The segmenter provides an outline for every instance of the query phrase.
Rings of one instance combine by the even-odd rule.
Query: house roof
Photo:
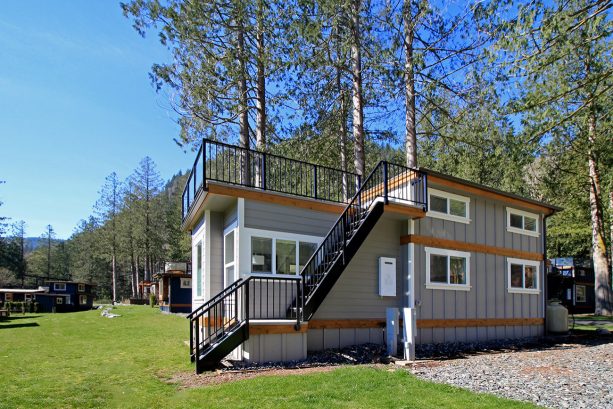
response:
[[[22,293],[27,294],[38,293],[42,293],[46,290],[42,289],[21,289],[15,288],[13,289],[0,289],[0,292],[4,293],[8,292],[9,293]]]
[[[451,187],[456,187],[461,190],[467,190],[462,187],[468,187],[478,191],[477,194],[489,193],[499,197],[500,200],[508,200],[522,202],[523,205],[530,208],[539,208],[542,210],[548,210],[547,213],[552,214],[563,209],[560,207],[518,195],[498,189],[442,173],[426,168],[419,168],[427,173],[429,182],[436,184],[442,184]],[[458,184],[463,186],[454,186],[454,184]]]
[[[86,285],[95,286],[95,284],[91,284],[83,282],[74,281],[68,280],[45,280],[45,283],[57,283],[76,284],[81,284]]]

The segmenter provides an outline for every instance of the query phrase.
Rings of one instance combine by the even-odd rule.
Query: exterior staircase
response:
[[[420,207],[425,211],[427,207],[426,175],[417,170],[381,161],[360,186],[309,261],[295,278],[278,277],[274,275],[252,276],[236,281],[190,314],[190,337],[191,359],[196,362],[197,373],[216,367],[222,359],[249,338],[249,320],[295,320],[297,330],[303,322],[310,320],[383,214],[386,206],[392,201],[397,204]]]

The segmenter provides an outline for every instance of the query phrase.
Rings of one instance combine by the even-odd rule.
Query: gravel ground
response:
[[[450,358],[434,360],[422,359],[412,365],[411,371],[420,378],[453,385],[477,392],[485,392],[512,399],[526,401],[550,408],[613,408],[613,339],[607,337],[590,339],[566,338],[564,343],[551,339],[539,342],[527,341],[522,344],[485,346],[479,349],[476,345],[464,349],[458,346],[445,348],[445,353],[438,355]],[[432,352],[437,351],[437,347],[432,347]]]

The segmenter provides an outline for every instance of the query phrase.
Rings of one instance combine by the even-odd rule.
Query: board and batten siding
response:
[[[401,234],[403,222],[383,217],[377,223],[314,315],[312,320],[342,319],[378,319],[385,320],[386,308],[391,307],[401,307],[406,303],[405,286],[405,280],[402,275],[401,250],[398,239]],[[339,348],[350,345],[368,343],[384,343],[383,330],[380,328],[340,328],[338,329],[308,329],[308,350],[313,351],[329,348]],[[382,297],[378,295],[379,280],[378,263],[379,257],[391,257],[396,259],[396,297]]]
[[[544,264],[540,262],[538,281],[541,294],[520,294],[508,292],[507,257],[500,255],[470,252],[470,291],[426,289],[426,257],[425,246],[415,244],[414,248],[415,276],[415,295],[418,319],[435,319],[440,320],[467,319],[544,318],[543,300]],[[473,243],[535,253],[543,253],[543,236],[535,237],[507,231],[507,205],[502,202],[471,195],[455,190],[437,187],[437,189],[470,197],[470,223],[467,224],[428,216],[420,220],[416,220],[414,234],[418,236],[434,237],[466,243]],[[527,337],[542,335],[544,327],[536,325],[521,326],[472,327],[444,328],[418,328],[417,343],[456,342]],[[539,215],[539,229],[542,228],[543,216]]]
[[[282,205],[245,199],[244,204],[244,226],[250,228],[282,232],[315,236],[325,236],[339,216],[337,213],[324,212]]]

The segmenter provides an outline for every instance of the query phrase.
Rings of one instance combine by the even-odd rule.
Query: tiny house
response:
[[[191,312],[192,290],[191,267],[191,263],[183,262],[167,262],[163,263],[163,270],[153,276],[157,281],[157,292],[158,302],[161,311],[172,313],[187,313]]]
[[[595,280],[594,271],[591,258],[583,258],[563,257],[549,260],[547,279],[548,290],[547,294],[549,299],[558,299],[568,310],[572,314],[590,314],[595,312]]]
[[[48,289],[46,292],[36,294],[35,299],[39,303],[41,312],[70,312],[88,310],[92,308],[94,296],[93,290],[94,286],[86,283],[80,282],[57,280],[50,280],[45,283]]]
[[[408,356],[416,344],[479,341],[544,335],[545,299],[545,220],[559,208],[550,205],[426,169],[415,169],[382,161],[365,177],[349,172],[204,139],[183,192],[183,229],[192,236],[192,310],[190,314],[191,354],[198,372],[216,366],[224,357],[253,362],[302,360],[312,351],[366,343],[395,344],[403,340]],[[394,315],[403,319],[403,330],[398,328]]]

